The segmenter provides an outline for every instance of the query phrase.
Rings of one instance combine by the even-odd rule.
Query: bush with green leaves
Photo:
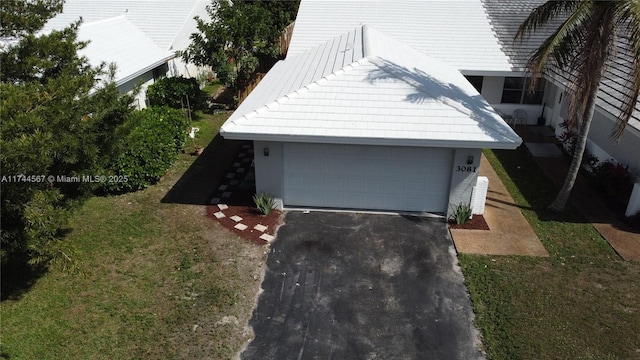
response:
[[[114,176],[115,181],[105,183],[105,191],[110,192],[121,192],[134,191],[145,188],[155,183],[161,178],[176,159],[178,154],[183,148],[186,142],[188,122],[181,111],[164,106],[151,108],[134,112],[118,130],[119,143],[116,148],[120,150],[114,157],[108,169],[110,169],[109,177]]]
[[[453,215],[452,213],[451,217],[456,223],[457,224],[464,224],[468,222],[471,218],[472,214],[472,210],[470,205],[466,203],[459,203],[453,210]]]
[[[175,77],[165,77],[158,80],[147,88],[146,95],[151,106],[167,106],[176,109],[186,109],[188,104],[192,111],[194,110],[200,110],[204,108],[206,101],[206,94],[201,90],[197,79],[193,78]]]
[[[264,215],[268,215],[271,211],[273,209],[276,207],[276,203],[272,196],[264,192],[259,195],[254,195],[253,200],[259,212]]]

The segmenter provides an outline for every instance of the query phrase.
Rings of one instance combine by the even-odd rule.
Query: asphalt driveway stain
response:
[[[457,269],[455,253],[444,220],[386,215],[315,212],[307,213],[291,212],[286,214],[285,224],[279,229],[276,241],[271,245],[262,292],[250,323],[256,336],[241,354],[241,359],[483,359],[473,322],[473,315],[461,272]]]

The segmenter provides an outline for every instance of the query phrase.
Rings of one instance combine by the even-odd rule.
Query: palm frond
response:
[[[577,7],[581,5],[584,1],[568,1],[548,1],[534,9],[519,27],[513,42],[518,40],[522,41],[523,38],[528,36],[532,33],[537,31],[539,27],[543,26],[551,22],[560,16],[573,13]]]
[[[537,48],[530,58],[527,67],[531,73],[532,79],[531,86],[535,87],[537,80],[549,67],[551,59],[561,69],[568,71],[567,66],[575,56],[576,49],[582,48],[584,42],[583,35],[585,26],[589,19],[592,1],[549,1],[534,10],[520,26],[516,35],[516,39],[521,39],[537,29],[561,15],[568,15],[567,19]]]

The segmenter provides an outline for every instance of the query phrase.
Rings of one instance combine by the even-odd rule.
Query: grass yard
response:
[[[0,357],[11,359],[122,359],[132,358],[167,359],[226,359],[234,357],[251,336],[244,327],[252,311],[263,272],[265,249],[240,239],[206,217],[204,206],[160,203],[162,199],[194,161],[195,157],[184,153],[158,184],[140,192],[110,197],[95,197],[86,202],[72,218],[71,229],[66,240],[76,245],[79,252],[79,273],[65,273],[54,267],[37,279],[30,289],[0,303],[2,327]],[[218,129],[229,113],[204,116],[193,124],[201,129],[196,138],[196,146],[205,146],[217,133]],[[190,139],[187,144],[187,152],[194,147]]]
[[[536,163],[521,146],[517,151],[484,152],[538,236],[551,254],[550,258],[460,255],[460,261],[476,314],[476,326],[480,329],[489,359],[640,359],[640,263],[622,261],[591,225],[571,207],[562,215],[547,212],[546,207],[557,193],[551,182],[538,170]]]

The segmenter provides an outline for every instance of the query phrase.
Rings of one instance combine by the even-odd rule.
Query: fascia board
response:
[[[154,69],[163,64],[176,57],[175,53],[164,57],[159,60],[152,63],[130,74],[115,81],[116,85],[119,86],[128,82],[149,71]]]
[[[220,134],[223,138],[230,140],[246,140],[276,142],[291,142],[314,143],[340,144],[357,145],[392,146],[436,147],[441,148],[476,148],[481,149],[485,148],[513,150],[519,147],[522,142],[522,138],[515,142],[466,141],[462,140],[436,140],[406,139],[354,137],[329,137],[321,136],[269,134],[263,134],[228,132],[221,129]]]

